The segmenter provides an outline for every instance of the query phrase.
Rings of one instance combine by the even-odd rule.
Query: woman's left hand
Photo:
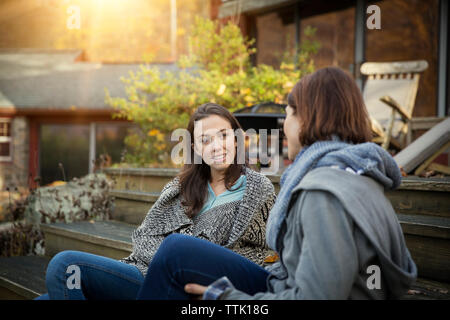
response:
[[[190,284],[186,284],[184,288],[187,293],[195,295],[198,295],[198,300],[201,300],[203,295],[207,288],[207,286],[203,286],[198,284],[192,283],[188,283]]]

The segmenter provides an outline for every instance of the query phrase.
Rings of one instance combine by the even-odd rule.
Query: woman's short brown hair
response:
[[[370,121],[361,92],[352,78],[348,73],[341,69],[336,67],[328,67],[318,70],[312,74],[305,76],[297,82],[288,97],[288,103],[295,111],[296,115],[299,119],[301,124],[299,136],[300,143],[304,146],[310,145],[316,141],[331,140],[333,135],[337,135],[341,140],[353,143],[361,143],[370,141],[372,138],[371,126]]]

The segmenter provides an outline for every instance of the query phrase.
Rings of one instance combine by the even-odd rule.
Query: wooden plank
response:
[[[113,190],[108,193],[116,199],[125,199],[138,201],[148,203],[154,203],[159,198],[160,194],[160,192],[142,192],[138,191],[122,190]]]
[[[426,178],[411,176],[403,177],[402,182],[398,189],[394,191],[387,191],[387,195],[404,190],[431,191],[434,192],[450,192],[450,178]],[[121,190],[116,186],[115,190],[111,191],[113,195],[123,199],[129,198],[142,200],[151,203],[154,199],[156,202],[157,195],[166,183],[171,180],[171,177],[165,177],[166,180],[162,181],[155,180],[153,176],[148,175],[142,178],[141,184],[147,189],[154,190],[150,192],[145,191],[141,193],[123,189]],[[276,192],[279,193],[279,184],[281,175],[277,174],[267,176],[274,185]],[[117,177],[117,185],[124,187],[125,183],[123,180],[130,180],[130,176],[126,177],[122,176],[123,177]],[[425,198],[429,196],[433,197],[433,193],[429,193],[424,196]],[[140,181],[140,173],[136,172]],[[114,170],[111,174],[115,174]]]
[[[431,163],[428,167],[429,170],[434,170],[434,171],[448,175],[450,175],[450,166],[446,166],[439,164],[435,163]]]
[[[409,173],[426,160],[450,140],[450,117],[449,117],[425,133],[396,155],[394,157],[398,165],[407,173]]]
[[[421,165],[418,167],[414,173],[416,175],[420,175],[436,158],[450,147],[450,141],[449,141],[441,147],[431,156]]]
[[[33,261],[37,256],[29,256],[25,257],[20,257],[0,258],[0,266],[3,266],[0,270],[0,299],[32,299],[46,292],[45,281],[45,271],[50,259],[46,257],[37,257],[40,261],[39,266]],[[443,282],[439,282],[428,279],[418,278],[411,288],[401,299],[404,300],[426,300],[431,299],[436,300],[450,300],[450,284]],[[30,272],[30,265],[34,265],[35,268],[33,272]]]
[[[428,68],[428,63],[424,60],[419,60],[417,61],[410,61],[388,62],[368,62],[364,63],[361,67],[361,73],[365,75],[390,74],[409,73],[418,72],[422,72]]]
[[[397,214],[400,223],[405,234],[415,235],[436,238],[445,239],[450,240],[450,218],[418,215],[413,215]]]
[[[427,191],[446,192],[450,192],[450,178],[426,178],[410,176],[403,178],[401,184],[397,190],[416,190]]]
[[[114,187],[115,190],[142,191],[140,192],[160,192],[166,184],[172,180],[176,176],[161,176],[141,175],[143,176],[135,175],[127,175],[129,176],[116,177],[116,183]]]
[[[444,120],[445,120],[445,117],[413,117],[410,122],[411,130],[428,130]]]
[[[0,291],[0,299],[4,298],[7,299],[32,299],[46,292],[45,281],[45,274],[50,258],[42,256],[21,256],[17,257],[0,257],[0,286],[3,290]]]
[[[92,238],[80,237],[81,238],[73,237],[67,237],[59,234],[45,233],[46,247],[46,254],[48,257],[52,257],[58,253],[66,250],[70,250],[86,252],[114,259],[121,259],[130,255],[132,248],[131,242],[128,248],[121,246],[114,247],[113,245],[107,244],[93,236]],[[89,241],[90,239],[94,239],[93,241]]]
[[[67,224],[63,223],[47,224],[41,224],[41,228],[45,235],[46,247],[46,255],[51,256],[63,250],[77,250],[84,251],[119,259],[124,257],[130,253],[132,249],[131,234],[137,226],[115,221],[96,221],[94,224],[87,221],[81,221]]]
[[[114,209],[111,215],[112,219],[130,224],[136,225],[140,225],[144,219],[151,207],[152,207],[153,203],[139,201],[132,199],[120,198],[116,198],[114,202]]]
[[[180,171],[180,169],[172,168],[106,168],[101,171],[107,175],[122,176],[126,176],[130,175],[135,176],[154,176],[171,177],[175,177]]]
[[[432,280],[422,278],[418,278],[406,295],[401,298],[403,300],[450,300],[450,284],[443,282],[432,281]]]
[[[49,231],[63,235],[81,237],[94,235],[99,238],[102,239],[126,243],[130,243],[131,239],[131,234],[135,228],[135,226],[120,222],[114,221],[96,221],[92,222],[88,221],[77,221],[79,222],[66,223],[41,224],[41,228],[44,232]]]
[[[405,237],[406,244],[417,267],[419,276],[425,278],[440,281],[450,282],[450,247],[450,217],[445,218],[428,216],[398,214],[399,221]]]
[[[419,277],[427,278],[433,280],[446,282],[450,282],[450,243],[448,240],[439,238],[427,237],[417,235],[405,234],[405,240],[412,257],[418,268]]]
[[[425,191],[417,190],[398,190],[386,192],[386,196],[391,203],[395,211],[400,214],[407,214],[431,216],[444,217],[450,218],[450,198],[448,193],[444,192]]]
[[[145,192],[122,190],[114,190],[109,192],[110,195],[114,197],[114,208],[111,217],[114,220],[123,222],[134,225],[140,225],[145,217],[149,210],[157,200],[159,198],[160,192]]]
[[[410,119],[411,117],[411,113],[406,110],[396,101],[391,97],[387,95],[382,97],[381,96],[380,100],[391,107],[402,116],[405,121]]]

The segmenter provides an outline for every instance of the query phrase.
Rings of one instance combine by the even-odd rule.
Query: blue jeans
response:
[[[251,295],[260,292],[267,292],[266,280],[270,273],[258,265],[228,249],[204,240],[180,234],[171,234],[164,240],[151,262],[149,269],[137,298],[149,300],[183,300],[193,298],[183,290],[186,283],[197,283],[203,285],[208,285],[226,275],[236,288]]]
[[[55,300],[82,300],[86,299],[111,300],[119,299],[122,300],[136,299],[137,294],[143,282],[144,278],[139,269],[134,266],[112,259],[88,253],[76,251],[63,251],[54,256],[47,267],[46,282],[48,293],[35,299],[38,300],[44,300],[48,299]],[[78,286],[75,278],[79,274]]]

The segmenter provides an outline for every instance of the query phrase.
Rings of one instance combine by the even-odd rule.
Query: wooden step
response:
[[[405,238],[406,244],[418,268],[419,277],[427,278],[438,281],[450,282],[450,218],[446,217],[437,217],[421,215],[410,215],[398,214],[399,221],[402,227]]]
[[[50,259],[49,257],[41,256],[20,256],[16,257],[0,257],[0,299],[16,300],[31,299],[43,294],[46,292],[45,281],[45,272]]]
[[[416,282],[408,292],[408,293],[401,298],[401,300],[450,300],[450,283],[440,282],[434,281],[427,279],[422,278],[418,278]]]
[[[113,187],[117,190],[129,190],[145,192],[160,192],[165,185],[170,181],[179,173],[179,169],[165,168],[107,168],[102,170],[109,178],[115,181],[115,186]]]
[[[76,250],[89,252],[118,259],[128,256],[132,249],[131,236],[132,232],[137,226],[115,221],[100,221],[93,223],[84,221],[67,224],[61,223],[55,224],[41,225],[45,235],[46,247],[46,254],[52,256],[63,250]],[[419,276],[433,280],[450,282],[449,272],[450,268],[450,218],[398,214],[399,220],[405,236],[406,243],[419,270]]]
[[[45,274],[50,258],[38,256],[25,256],[21,257],[0,257],[0,300],[33,299],[47,292],[45,284]],[[431,280],[419,278],[408,293],[401,298],[404,300],[450,300],[450,283],[431,281]]]
[[[408,234],[427,237],[437,238],[446,240],[450,240],[450,218],[444,217],[439,217],[420,215],[415,215],[397,214],[398,218],[403,230],[404,234]]]
[[[132,249],[131,235],[136,226],[121,222],[115,221],[97,221],[93,222],[87,221],[81,221],[67,224],[63,223],[47,224],[41,224],[41,228],[44,233],[45,239],[46,255],[53,256],[59,252],[66,250],[75,250],[87,252],[116,259],[120,259],[126,257],[131,253]]]
[[[450,178],[434,178],[404,177],[402,183],[399,188],[393,191],[387,191],[386,194],[387,198],[391,201],[392,206],[397,213],[408,214],[431,215],[432,216],[450,217]]]
[[[112,219],[117,221],[121,221],[127,223],[135,225],[140,225],[145,217],[147,213],[159,197],[160,193],[156,192],[127,191],[125,190],[112,190],[109,194],[114,197],[114,209],[112,213]]]
[[[407,214],[417,214],[450,217],[450,178],[424,178],[409,176],[403,178],[401,184],[397,190],[391,191],[387,191],[386,195],[391,202],[396,212]],[[116,180],[115,191],[121,193],[123,200],[126,196],[123,190],[130,191],[135,191],[152,194],[156,194],[160,192],[164,186],[178,174],[179,169],[149,168],[107,168],[102,171],[111,179]],[[273,182],[277,194],[279,190],[280,175],[266,175]]]
[[[114,190],[125,190],[145,192],[152,193],[157,192],[161,192],[162,188],[169,182],[176,177],[179,172],[179,169],[169,168],[106,168],[101,170],[106,176],[115,182]],[[274,185],[277,194],[279,190],[280,175],[267,175]]]
[[[425,182],[415,178],[411,178],[405,182],[398,190],[386,192],[386,195],[391,202],[395,211],[400,214],[417,215],[425,215],[439,217],[450,217],[450,182],[446,180],[436,179],[428,179]],[[113,190],[109,192],[115,199],[115,207],[112,214],[112,219],[136,225],[141,223],[152,206],[157,200],[160,194],[159,192],[149,192],[130,190]]]

